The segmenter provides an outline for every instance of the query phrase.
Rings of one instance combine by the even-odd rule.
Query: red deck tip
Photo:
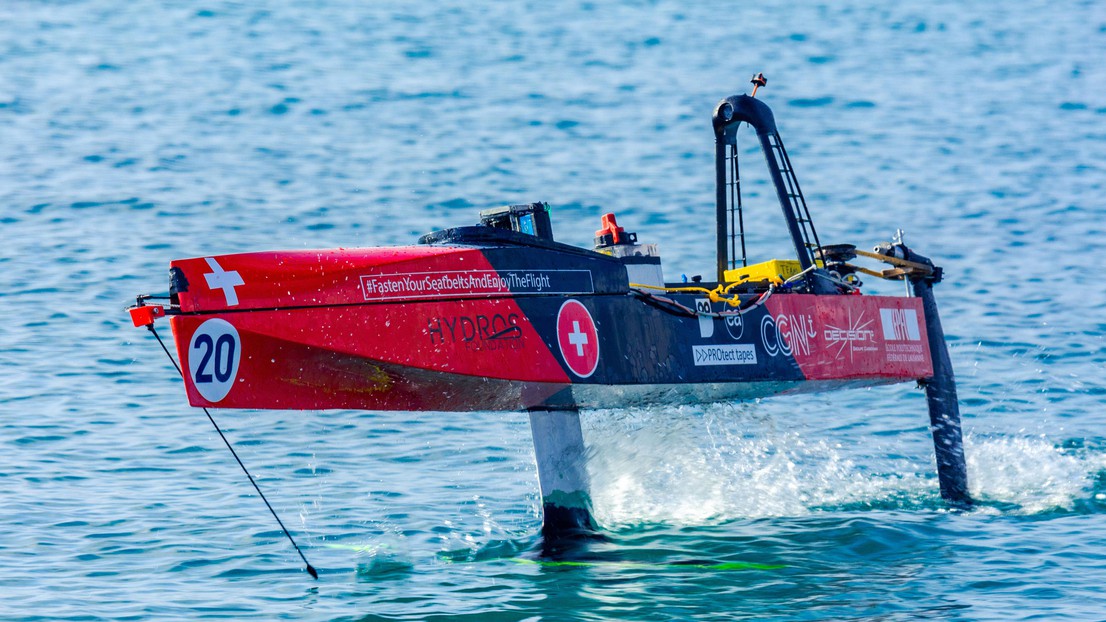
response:
[[[163,306],[159,305],[145,305],[133,307],[128,309],[135,327],[145,327],[153,324],[156,319],[165,316],[165,311]]]

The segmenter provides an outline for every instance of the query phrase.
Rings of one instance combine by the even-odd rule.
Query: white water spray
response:
[[[792,422],[785,426],[777,416],[758,414],[758,404],[600,411],[585,419],[585,434],[589,447],[589,468],[596,519],[606,527],[647,523],[686,525],[710,524],[734,519],[805,515],[847,507],[909,508],[943,510],[932,455],[912,454],[925,443],[905,443],[884,437],[888,452],[907,456],[896,458],[865,455],[846,437],[826,436]],[[968,437],[966,441],[971,491],[982,507],[1021,514],[1071,509],[1078,500],[1093,498],[1094,474],[1106,468],[1106,454],[1085,451],[1074,453],[1061,449],[1045,438]]]

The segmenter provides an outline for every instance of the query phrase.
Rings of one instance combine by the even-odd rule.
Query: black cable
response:
[[[318,580],[318,574],[316,570],[308,561],[300,548],[275,511],[238,455],[231,444],[206,407],[201,407],[211,423],[244,472],[255,489],[264,502],[299,555],[306,565],[306,570],[314,579]],[[154,328],[153,324],[148,324],[148,328],[155,337],[183,379],[184,375],[180,366],[170,353],[165,344]]]

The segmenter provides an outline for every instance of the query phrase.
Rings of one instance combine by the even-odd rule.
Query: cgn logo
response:
[[[781,354],[787,358],[794,355],[809,356],[811,349],[811,340],[817,336],[817,332],[814,327],[813,316],[801,314],[782,314],[775,316],[769,313],[762,317],[761,326],[761,338],[764,349],[770,356],[774,357]]]
[[[596,326],[586,307],[577,300],[568,300],[560,308],[557,320],[557,338],[562,357],[573,373],[582,378],[590,377],[597,368],[599,357],[599,347]]]
[[[206,321],[198,327],[191,340],[188,352],[188,365],[190,374],[197,390],[205,400],[215,403],[224,399],[233,386],[239,366],[241,353],[240,338],[234,326],[224,320],[212,318]]]

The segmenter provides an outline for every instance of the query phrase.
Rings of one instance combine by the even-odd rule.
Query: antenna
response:
[[[750,96],[755,98],[758,88],[766,85],[767,81],[763,73],[758,73],[752,77],[751,82],[754,86],[754,88]]]

